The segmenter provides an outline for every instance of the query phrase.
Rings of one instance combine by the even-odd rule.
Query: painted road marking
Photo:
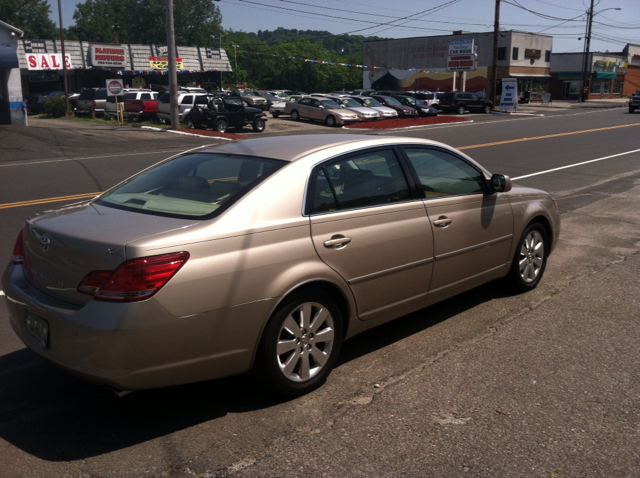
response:
[[[78,199],[92,198],[100,194],[100,192],[92,192],[94,193],[89,193],[66,196],[50,198],[46,198],[33,200],[10,203],[0,204],[0,209],[19,207],[57,202],[70,201]]]

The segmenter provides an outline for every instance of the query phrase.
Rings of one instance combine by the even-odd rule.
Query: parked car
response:
[[[474,112],[490,113],[493,108],[493,103],[489,100],[481,97],[473,93],[463,92],[448,92],[438,95],[439,101],[437,108],[443,111],[448,111],[455,112],[461,115],[467,111]]]
[[[118,103],[124,103],[125,95],[126,93],[138,90],[134,88],[124,88],[121,95],[115,96],[107,96],[105,104],[104,115],[105,119],[115,119],[117,115],[116,108],[116,97]],[[123,115],[126,116],[126,113]]]
[[[241,97],[244,102],[250,107],[258,108],[262,110],[269,110],[267,99],[259,95],[254,94],[253,90],[234,90],[233,94]]]
[[[418,117],[418,112],[412,107],[404,106],[396,99],[390,96],[378,95],[373,95],[371,96],[385,106],[389,107],[397,111],[398,115],[403,118],[410,117]]]
[[[398,112],[394,109],[383,105],[374,98],[369,96],[351,96],[351,98],[359,103],[364,106],[369,107],[381,113],[382,119],[390,119],[398,117]]]
[[[321,386],[337,362],[344,339],[503,276],[510,287],[522,293],[534,289],[542,279],[548,258],[558,243],[560,220],[554,198],[541,190],[512,186],[509,177],[489,172],[465,154],[443,144],[419,138],[338,134],[270,137],[237,141],[172,157],[133,176],[91,200],[32,216],[22,227],[1,282],[11,327],[26,346],[43,358],[86,380],[124,392],[207,380],[254,370],[274,391],[291,396],[303,395]]]
[[[44,112],[44,103],[50,99],[57,96],[64,96],[64,91],[52,91],[54,92],[42,93],[34,94],[27,97],[26,101],[27,113],[39,114]]]
[[[135,121],[143,119],[147,119],[155,117],[158,109],[158,93],[150,90],[140,89],[133,91],[125,92],[124,97],[124,114]]]
[[[353,111],[357,114],[360,121],[375,121],[381,119],[382,115],[377,111],[371,108],[362,105],[356,101],[351,98],[347,97],[335,96],[326,96],[330,99],[343,106],[347,109]]]
[[[296,102],[286,102],[284,114],[290,114],[292,120],[297,121],[301,119],[309,119],[323,122],[330,126],[349,124],[359,122],[358,114],[342,107],[334,101],[329,99],[312,97],[304,97]]]
[[[410,96],[399,95],[395,95],[392,97],[399,101],[402,105],[410,107],[415,109],[419,116],[427,117],[428,116],[437,116],[438,111],[435,107],[431,107],[427,104]]]
[[[185,122],[189,125],[198,128],[212,128],[219,132],[224,133],[230,127],[241,129],[246,126],[251,125],[255,132],[261,132],[265,130],[267,120],[266,115],[261,109],[244,106],[244,100],[239,96],[228,96],[216,96],[210,97],[208,107],[196,106],[185,116]]]
[[[281,99],[281,101],[273,102],[270,107],[269,111],[274,118],[278,118],[281,114],[284,114],[284,112],[286,105],[286,101],[283,100],[285,99]]]
[[[96,116],[101,116],[104,114],[107,97],[107,92],[106,88],[85,88],[80,93],[80,95],[76,101],[76,114],[90,114],[92,110],[95,111]]]
[[[269,110],[274,103],[278,103],[282,102],[282,98],[276,96],[265,90],[251,90],[251,93],[255,96],[259,96],[263,98],[267,101],[267,108],[260,108],[262,109]]]
[[[632,95],[629,101],[629,113],[634,113],[635,109],[640,109],[640,90],[639,90],[633,95]]]
[[[182,123],[182,119],[196,104],[206,108],[209,102],[208,93],[183,91],[178,91],[179,119]],[[160,122],[164,122],[171,121],[170,96],[170,92],[166,92],[159,95],[158,99],[158,103],[156,116]]]

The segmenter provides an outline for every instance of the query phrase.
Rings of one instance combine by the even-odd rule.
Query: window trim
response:
[[[403,152],[396,144],[391,144],[372,147],[368,146],[346,153],[339,154],[315,164],[307,176],[304,197],[302,215],[306,217],[312,217],[362,209],[377,208],[422,200],[410,170],[405,161],[405,156]],[[316,183],[313,181],[320,170],[337,162],[348,160],[365,152],[385,151],[386,149],[394,153],[406,182],[410,196],[409,199],[390,203],[361,206],[349,208],[340,208],[333,211],[312,212],[315,195],[315,189]]]

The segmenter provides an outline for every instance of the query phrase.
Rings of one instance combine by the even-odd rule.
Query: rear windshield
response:
[[[107,93],[106,88],[101,88],[103,89],[97,89],[95,93],[94,99],[106,99],[107,97]]]
[[[79,99],[85,100],[86,99],[93,99],[94,95],[94,90],[92,89],[83,89],[80,94]]]
[[[133,92],[135,93],[127,93],[124,95],[124,99],[127,100],[135,100],[137,95],[137,93]]]
[[[285,162],[263,158],[206,153],[190,153],[161,163],[135,176],[109,193],[98,198],[96,202],[101,205],[148,214],[181,218],[196,218],[207,219],[218,214],[235,202],[271,174],[287,163]]]

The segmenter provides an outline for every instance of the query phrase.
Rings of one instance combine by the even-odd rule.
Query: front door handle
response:
[[[442,227],[443,228],[448,226],[452,221],[452,219],[451,219],[446,216],[440,216],[438,219],[433,221],[434,225],[438,227]]]
[[[340,249],[345,248],[347,244],[351,242],[352,238],[348,237],[338,234],[339,235],[334,235],[331,239],[323,242],[323,245],[327,248]]]

